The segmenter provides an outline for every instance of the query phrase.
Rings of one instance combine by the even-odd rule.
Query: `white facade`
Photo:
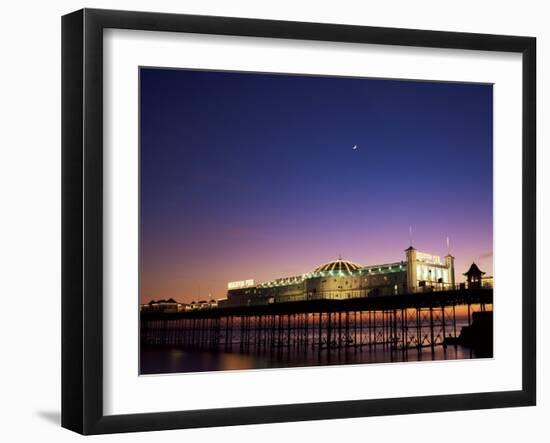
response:
[[[323,299],[342,299],[397,295],[425,291],[450,289],[454,287],[454,257],[447,255],[443,263],[439,256],[418,251],[411,246],[406,251],[405,261],[369,266],[364,266],[340,258],[319,266],[309,273],[295,276],[284,277],[252,285],[238,285],[230,284],[226,300],[220,300],[219,307],[227,306],[267,304],[280,302],[301,301]]]

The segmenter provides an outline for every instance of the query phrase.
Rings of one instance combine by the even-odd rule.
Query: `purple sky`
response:
[[[448,235],[459,276],[474,259],[487,274],[492,274],[492,85],[258,74],[141,68],[140,73],[141,164],[140,267],[142,301],[172,297],[180,301],[225,297],[227,282],[252,278],[258,281],[308,272],[321,263],[341,257],[366,265],[402,260],[409,243],[409,226],[413,227],[413,244],[418,250],[445,256]]]

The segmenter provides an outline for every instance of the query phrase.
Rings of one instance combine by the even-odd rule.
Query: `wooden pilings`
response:
[[[191,348],[223,350],[229,352],[271,352],[282,349],[295,349],[305,352],[309,349],[321,351],[353,348],[357,351],[382,349],[394,351],[428,347],[443,345],[447,337],[458,337],[460,325],[470,325],[474,305],[468,303],[462,309],[463,320],[457,320],[457,305],[448,306],[412,307],[394,309],[314,312],[301,313],[252,315],[220,315],[177,318],[141,317],[141,344],[155,346],[179,346]],[[478,304],[478,309],[483,312],[487,309],[486,304]]]

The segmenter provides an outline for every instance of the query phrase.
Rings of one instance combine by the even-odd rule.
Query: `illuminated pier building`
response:
[[[343,299],[394,295],[452,288],[455,284],[454,257],[450,255],[444,256],[444,261],[438,256],[418,251],[412,246],[405,250],[405,259],[398,262],[365,266],[342,259],[335,260],[321,265],[306,274],[280,278],[262,283],[257,283],[251,280],[228,283],[227,299],[219,301],[218,307],[251,305],[322,299]]]

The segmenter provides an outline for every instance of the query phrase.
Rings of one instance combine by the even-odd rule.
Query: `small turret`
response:
[[[449,274],[449,283],[453,288],[455,284],[454,258],[455,259],[451,254],[447,254],[445,257],[445,264],[448,270]]]
[[[411,293],[415,291],[417,284],[417,270],[416,266],[417,256],[417,250],[411,245],[405,250],[406,254],[407,264],[407,290]]]
[[[486,272],[481,271],[474,261],[466,273],[462,274],[467,277],[468,289],[477,289],[481,288],[482,277]]]

